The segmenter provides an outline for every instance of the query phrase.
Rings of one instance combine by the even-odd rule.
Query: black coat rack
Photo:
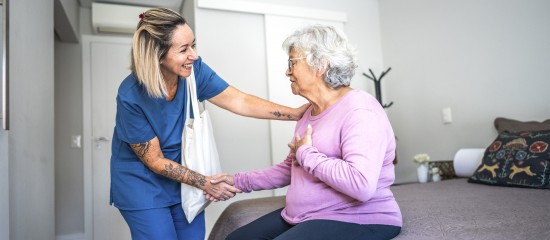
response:
[[[375,96],[378,101],[382,106],[383,108],[387,108],[391,106],[394,103],[392,102],[388,103],[390,104],[384,104],[382,103],[381,88],[381,81],[384,76],[391,70],[391,67],[384,71],[382,72],[379,78],[378,79],[370,68],[369,69],[370,75],[363,73],[363,75],[370,79],[374,81],[375,87],[375,92],[376,96]]]

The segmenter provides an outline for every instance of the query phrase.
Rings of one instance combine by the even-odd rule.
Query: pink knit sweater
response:
[[[312,126],[312,138],[313,146],[302,146],[297,150],[296,157],[299,165],[294,164],[289,156],[283,162],[266,169],[235,174],[235,186],[245,192],[278,188],[289,186],[286,196],[286,206],[282,212],[282,216],[290,225],[313,219],[323,219],[366,224],[380,224],[402,226],[402,218],[400,210],[389,188],[395,178],[393,160],[395,156],[395,138],[392,128],[385,112],[376,99],[364,91],[352,90],[327,109],[317,116],[311,116],[311,106],[297,123],[295,132],[304,137],[308,123]]]

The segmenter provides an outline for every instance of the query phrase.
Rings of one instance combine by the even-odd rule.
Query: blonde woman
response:
[[[131,72],[123,81],[118,89],[116,123],[113,136],[111,163],[111,204],[117,207],[128,224],[133,239],[204,239],[205,231],[204,211],[189,224],[181,207],[180,184],[187,184],[201,189],[218,200],[225,200],[234,196],[239,190],[226,183],[212,184],[209,176],[204,176],[181,165],[181,140],[186,110],[185,79],[194,69],[199,101],[207,100],[216,105],[239,115],[267,119],[297,120],[305,110],[305,106],[295,109],[279,105],[242,92],[231,86],[221,78],[196,54],[194,34],[184,18],[177,13],[168,9],[154,8],[139,15],[140,19],[133,38]]]

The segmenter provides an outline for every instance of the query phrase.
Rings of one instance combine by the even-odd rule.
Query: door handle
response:
[[[101,149],[101,143],[104,142],[110,142],[110,139],[105,137],[96,137],[98,138],[94,138],[95,145],[96,149]]]
[[[94,140],[96,143],[103,142],[108,142],[111,140],[105,137],[97,137],[99,138],[95,138]]]

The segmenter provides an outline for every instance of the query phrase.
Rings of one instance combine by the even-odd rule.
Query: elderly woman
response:
[[[216,176],[214,182],[225,181],[246,192],[284,187],[289,185],[286,197],[286,207],[274,211],[231,233],[228,238],[241,240],[254,239],[331,239],[391,239],[399,234],[402,224],[402,216],[390,188],[395,179],[393,161],[395,154],[395,140],[392,128],[383,108],[375,98],[364,91],[353,89],[349,86],[356,68],[354,53],[343,34],[328,26],[314,25],[296,31],[284,41],[283,47],[289,54],[287,75],[290,79],[292,92],[307,99],[311,104],[297,124],[295,130],[296,135],[289,145],[291,149],[286,159],[279,164],[263,170],[239,173],[233,175]]]

